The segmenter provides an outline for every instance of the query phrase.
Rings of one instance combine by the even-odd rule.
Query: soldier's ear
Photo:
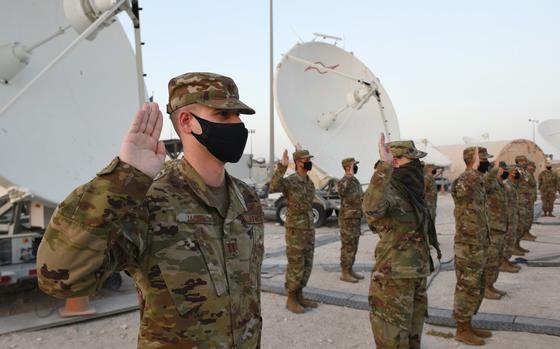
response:
[[[198,122],[188,110],[180,110],[177,117],[177,121],[180,131],[185,134],[189,134],[193,133],[197,134],[201,134],[202,132],[201,126]]]

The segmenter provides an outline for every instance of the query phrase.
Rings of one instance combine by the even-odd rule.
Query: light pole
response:
[[[528,120],[531,124],[532,122],[532,127],[533,143],[535,143],[535,131],[536,123],[537,125],[540,121],[538,120],[529,118]]]
[[[253,155],[253,134],[255,133],[255,129],[249,129],[248,132],[250,136],[250,153],[252,157]]]
[[[269,120],[270,124],[269,131],[269,137],[270,141],[269,150],[269,175],[272,176],[274,169],[274,107],[273,84],[273,0],[270,0],[269,5],[269,36],[269,78],[270,84],[269,88],[270,100],[269,113],[270,111]]]

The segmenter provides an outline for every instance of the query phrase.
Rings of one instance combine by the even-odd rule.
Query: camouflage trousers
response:
[[[372,274],[369,291],[370,319],[371,325],[377,349],[409,348],[414,349],[420,349],[424,320],[427,314],[428,302],[426,286],[428,278],[392,279],[375,279]]]
[[[508,228],[506,233],[504,236],[504,242],[503,257],[508,260],[510,259],[512,255],[513,249],[515,247],[517,230],[517,217],[515,217],[513,221],[514,222],[508,222]]]
[[[485,283],[485,269],[487,261],[487,255],[488,247],[483,245],[475,245],[459,243],[455,243],[454,247],[455,257],[455,269],[457,282],[454,297],[454,305],[453,316],[456,321],[469,321],[478,311],[484,295]]]
[[[485,285],[490,286],[494,284],[497,280],[499,275],[499,267],[501,263],[502,258],[504,254],[504,245],[506,233],[505,232],[493,229],[490,229],[489,240],[490,238],[490,243],[488,247],[487,257],[487,261],[485,269]]]
[[[520,207],[519,212],[519,218],[517,227],[516,238],[516,243],[520,241],[522,236],[527,232],[530,230],[531,224],[532,223],[529,216],[529,210],[525,207]]]
[[[548,212],[552,212],[554,207],[554,202],[556,198],[556,191],[547,190],[545,191],[541,191],[541,198],[543,206],[543,211]]]
[[[361,231],[361,218],[353,218],[351,219],[339,219],[340,232],[341,242],[341,266],[342,270],[350,270],[354,264],[359,242],[360,235]]]
[[[285,237],[286,243],[286,251],[288,263],[286,273],[286,279],[285,288],[291,292],[306,286],[312,271],[314,253],[315,237],[315,229],[299,229],[286,227],[286,233]]]
[[[533,223],[534,217],[534,207],[535,201],[531,201],[527,210],[528,210],[528,215],[529,219],[528,226],[526,231],[529,232],[531,227]]]

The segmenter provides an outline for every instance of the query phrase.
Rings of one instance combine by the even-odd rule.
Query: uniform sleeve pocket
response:
[[[213,263],[207,261],[196,240],[187,239],[182,240],[167,248],[157,253],[159,261],[158,265],[167,288],[180,314],[185,314],[210,299],[214,299],[224,294],[227,290],[227,284],[224,276],[220,268]]]

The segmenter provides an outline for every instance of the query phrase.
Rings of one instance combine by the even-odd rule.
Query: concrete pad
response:
[[[560,292],[556,291],[560,283],[560,275],[556,268],[541,268],[523,267],[518,274],[501,273],[495,287],[509,293],[502,300],[483,300],[480,311],[487,313],[498,313],[508,315],[519,315],[560,320]],[[454,271],[444,272],[439,273],[428,291],[430,306],[439,308],[452,309],[455,284],[456,280]]]

